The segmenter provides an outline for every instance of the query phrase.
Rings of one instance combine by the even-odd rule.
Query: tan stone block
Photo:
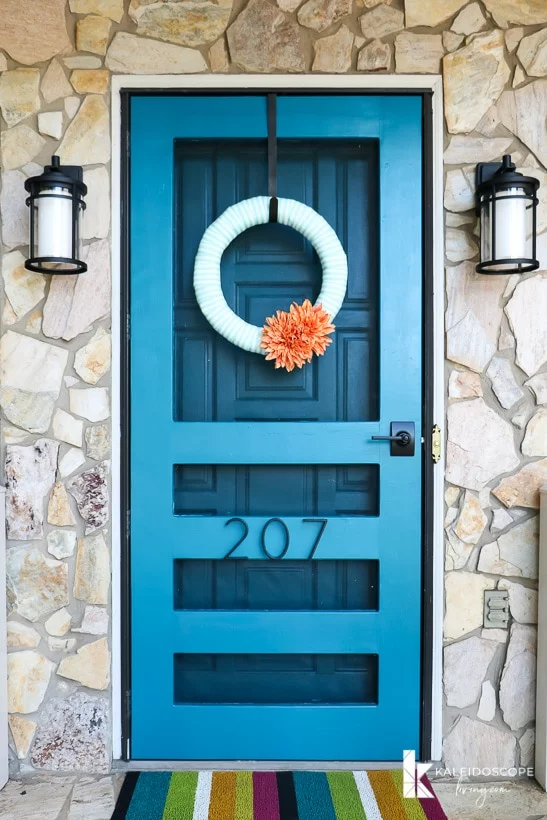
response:
[[[0,141],[2,165],[3,170],[7,171],[21,167],[35,158],[42,149],[45,144],[45,140],[30,127],[23,124],[3,131],[0,136]]]
[[[351,13],[351,4],[350,0],[334,0],[332,3],[327,0],[308,0],[299,10],[297,15],[298,21],[301,25],[319,32],[323,31],[339,20]]]
[[[474,398],[483,396],[483,391],[480,377],[477,373],[466,371],[460,371],[454,370],[450,373],[449,384],[449,398],[454,399]]]
[[[75,680],[83,685],[94,689],[103,690],[107,688],[110,680],[110,655],[106,638],[102,638],[80,648],[75,655],[63,659],[59,665],[57,675]]]
[[[534,516],[504,533],[499,536],[497,541],[484,545],[481,550],[478,565],[480,571],[492,574],[537,579],[538,575],[538,516]]]
[[[444,54],[444,48],[441,35],[416,34],[409,32],[402,32],[395,40],[395,49],[396,71],[400,73],[439,73],[442,58]]]
[[[459,135],[454,135],[451,139],[447,149],[445,150],[444,159],[446,164],[460,164],[497,161],[503,154],[507,153],[512,141],[511,137],[490,138]]]
[[[418,26],[424,26],[435,27],[445,22],[455,15],[469,0],[405,0],[406,25],[409,29]]]
[[[78,20],[76,26],[76,47],[78,51],[82,51],[89,52],[100,55],[105,55],[107,48],[112,22],[107,18],[94,15],[90,15]]]
[[[79,94],[104,94],[108,90],[110,73],[106,70],[88,70],[76,69],[71,74],[70,80],[75,90]]]
[[[48,523],[58,527],[67,526],[73,526],[76,524],[70,505],[67,492],[62,482],[56,482],[50,496],[48,508]]]
[[[61,408],[57,408],[53,417],[53,434],[56,439],[63,441],[76,447],[81,447],[83,438],[83,421],[75,418]]]
[[[15,604],[13,609],[15,613],[33,622],[69,603],[68,588],[68,567],[66,563],[47,557],[35,546],[22,545],[7,549],[7,575],[9,582],[9,589],[13,592]]]
[[[359,51],[357,65],[359,71],[369,72],[382,70],[389,71],[391,63],[391,47],[388,43],[384,43],[380,40],[374,40]]]
[[[207,64],[200,52],[196,50],[141,37],[125,32],[117,32],[108,50],[105,63],[110,70],[117,73],[161,74],[189,74],[207,71]]]
[[[483,601],[484,591],[492,586],[492,580],[477,573],[462,571],[451,571],[445,577],[446,611],[444,625],[444,634],[446,639],[456,639],[480,627],[483,621]]]
[[[78,14],[94,14],[109,18],[119,23],[123,17],[124,9],[124,5],[123,0],[70,0],[69,5],[72,12]]]
[[[444,57],[443,62],[445,101],[445,113],[448,129],[451,133],[464,133],[472,131],[489,108],[500,96],[509,78],[510,72],[504,54],[504,40],[502,31],[490,31],[483,34],[476,34],[466,46]]]
[[[110,369],[111,345],[111,335],[100,326],[94,335],[87,344],[75,354],[74,369],[83,380],[89,384],[96,384],[105,374]]]
[[[60,559],[72,556],[76,545],[76,534],[74,530],[70,530],[54,529],[47,534],[47,546],[48,552],[58,559]]]
[[[68,341],[89,330],[95,321],[106,316],[110,310],[110,248],[107,240],[100,240],[84,246],[82,250],[82,260],[88,264],[88,271],[77,276],[53,276],[43,312],[43,334],[54,339],[62,338]]]
[[[456,34],[450,31],[442,31],[442,40],[444,48],[448,52],[452,52],[459,48],[463,42],[465,36]]]
[[[547,274],[540,274],[520,282],[516,287],[512,296],[505,309],[511,328],[516,340],[516,364],[529,376],[534,375],[547,360],[547,323],[544,319],[547,315]]]
[[[22,334],[7,329],[0,341],[0,405],[11,422],[32,432],[42,433],[48,431],[55,402],[59,396],[62,378],[68,357],[68,351]]]
[[[54,59],[51,62],[42,80],[41,87],[41,92],[46,102],[51,103],[58,99],[67,97],[72,94],[72,89],[64,72],[63,68],[58,60]]]
[[[21,2],[21,0],[2,0],[0,20],[0,46],[17,62],[28,65],[45,61],[57,54],[67,54],[73,49],[67,33],[65,16],[66,0],[33,0],[33,2]]]
[[[131,0],[129,7],[129,15],[137,24],[137,32],[156,39],[194,47],[215,41],[225,30],[231,15],[233,0],[203,0],[199,3],[191,4],[182,3],[177,0],[164,0],[160,3],[151,3],[147,0]]]
[[[19,713],[26,714],[34,712],[38,709],[44,698],[54,666],[52,662],[35,651],[27,650],[8,655],[8,712],[13,713]]]
[[[547,29],[542,29],[522,39],[517,51],[517,55],[528,75],[538,77],[547,75]]]
[[[83,178],[88,190],[86,196],[86,208],[83,214],[81,226],[81,234],[83,239],[107,238],[109,232],[110,220],[110,181],[108,171],[103,167],[84,170]]]
[[[483,0],[487,9],[492,15],[497,24],[506,29],[509,24],[532,25],[537,25],[547,22],[547,6],[544,0]]]
[[[264,72],[277,71],[292,71],[299,72],[305,70],[305,64],[301,46],[301,34],[297,23],[266,0],[251,0],[228,29],[227,36],[232,63],[248,71]]]
[[[516,738],[508,732],[499,729],[480,720],[473,720],[463,714],[456,722],[449,734],[444,738],[443,751],[444,765],[448,768],[457,770],[474,767],[481,769],[508,768],[515,765]],[[461,794],[457,794],[455,803],[450,797],[456,792],[452,782],[442,796],[443,807],[453,803],[459,814],[462,803]],[[473,800],[468,816],[477,818],[476,795]],[[519,807],[513,818],[519,816],[522,805],[522,797],[512,806]],[[455,812],[450,811],[450,816],[455,817]],[[506,788],[507,792],[512,794],[512,789]],[[506,814],[507,819],[512,815]],[[508,805],[505,800],[503,806]]]
[[[101,68],[102,62],[100,58],[96,56],[84,55],[78,55],[62,59],[64,64],[69,70],[92,70]]]
[[[5,71],[0,74],[0,107],[4,118],[9,128],[38,111],[40,107],[39,89],[40,77],[40,70],[32,68],[20,68],[13,70]]]
[[[46,276],[26,270],[24,266],[25,258],[20,251],[14,251],[4,255],[2,261],[2,275],[7,296],[18,320],[27,314],[44,297],[46,282]]]
[[[501,95],[498,105],[498,109],[501,122],[507,129],[513,133],[533,152],[543,165],[547,165],[547,79],[540,79],[514,90],[507,90]]]
[[[524,455],[532,457],[542,456],[543,457],[547,456],[547,408],[541,408],[532,417],[528,423],[524,439],[521,448]]]
[[[457,537],[467,544],[477,544],[487,524],[487,518],[481,508],[478,498],[466,490],[462,507],[454,531]]]
[[[500,682],[499,699],[504,721],[513,730],[519,730],[535,719],[537,633],[535,627],[512,623],[509,645]]]
[[[347,27],[342,25],[334,35],[322,38],[316,41],[314,47],[315,53],[312,70],[328,73],[344,73],[350,70],[354,37]]]
[[[64,607],[53,614],[45,621],[44,626],[49,635],[60,637],[64,635],[70,628],[72,618],[69,612]]]
[[[64,478],[70,475],[80,468],[85,462],[85,457],[82,450],[76,447],[72,447],[59,459],[58,468],[58,473],[61,478]]]
[[[486,19],[478,2],[472,2],[460,12],[454,21],[451,27],[452,31],[458,34],[469,35],[479,31],[486,27],[487,23]]]
[[[41,638],[39,633],[31,627],[15,621],[7,621],[7,644],[8,648],[35,648],[39,645]]]
[[[229,69],[229,57],[225,38],[221,37],[217,42],[212,45],[209,50],[209,58],[211,70],[216,73],[226,73]]]
[[[379,39],[403,29],[405,24],[404,21],[404,13],[398,9],[394,9],[386,5],[379,5],[371,11],[366,13],[359,18],[362,33],[368,39]]]
[[[33,721],[26,718],[23,718],[18,715],[10,715],[8,719],[10,729],[15,746],[18,759],[24,759],[28,754],[35,732],[37,724]]]
[[[519,27],[510,29],[505,32],[505,40],[507,49],[509,52],[513,52],[522,38],[524,34],[524,28]]]
[[[64,99],[64,106],[67,116],[70,120],[73,119],[79,108],[81,100],[76,96],[71,96]]]
[[[63,131],[63,114],[59,111],[54,112],[46,112],[38,114],[38,129],[40,133],[46,136],[50,136],[58,141],[62,137]]]
[[[107,605],[109,600],[110,568],[109,552],[102,534],[99,533],[79,540],[73,593],[74,597],[89,604]]]
[[[62,164],[78,165],[104,164],[110,160],[110,129],[108,108],[102,96],[93,94],[86,97],[74,119],[69,125],[62,143],[58,150]]]
[[[453,403],[448,407],[448,431],[446,479],[456,485],[479,491],[498,475],[516,468],[520,462],[515,449],[513,431],[509,423],[496,414],[481,398],[477,398]]]

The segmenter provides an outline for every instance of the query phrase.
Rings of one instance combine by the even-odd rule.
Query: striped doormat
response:
[[[159,772],[133,773],[126,776],[112,820],[448,820],[437,798],[402,798],[403,770],[349,772],[255,772],[245,771],[209,772]],[[424,776],[423,781],[432,790],[430,782]]]

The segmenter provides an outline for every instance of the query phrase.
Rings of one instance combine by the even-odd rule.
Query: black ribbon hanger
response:
[[[269,217],[269,222],[277,222],[278,216],[277,177],[277,95],[274,93],[269,93],[267,100],[267,116],[268,138],[268,195],[270,196]]]

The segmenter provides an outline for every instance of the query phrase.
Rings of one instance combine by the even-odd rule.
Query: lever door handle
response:
[[[398,442],[401,446],[405,447],[409,445],[412,439],[411,435],[407,431],[402,431],[394,436],[372,436],[372,440],[379,441],[385,441]]]
[[[372,441],[389,441],[391,445],[390,456],[413,456],[415,452],[415,426],[414,422],[391,422],[389,436],[372,436]]]

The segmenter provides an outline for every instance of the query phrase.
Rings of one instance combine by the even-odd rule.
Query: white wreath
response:
[[[262,328],[245,321],[232,311],[223,295],[221,281],[221,259],[225,250],[238,235],[249,228],[269,221],[270,196],[259,196],[241,201],[231,206],[207,228],[201,240],[196,257],[194,271],[194,287],[198,303],[204,315],[216,331],[234,344],[248,351],[266,355],[266,351],[261,347]],[[320,303],[332,321],[339,311],[345,296],[347,284],[347,258],[336,233],[323,217],[307,205],[291,199],[278,198],[278,222],[293,228],[305,236],[317,251],[323,270],[322,288],[315,304]]]

